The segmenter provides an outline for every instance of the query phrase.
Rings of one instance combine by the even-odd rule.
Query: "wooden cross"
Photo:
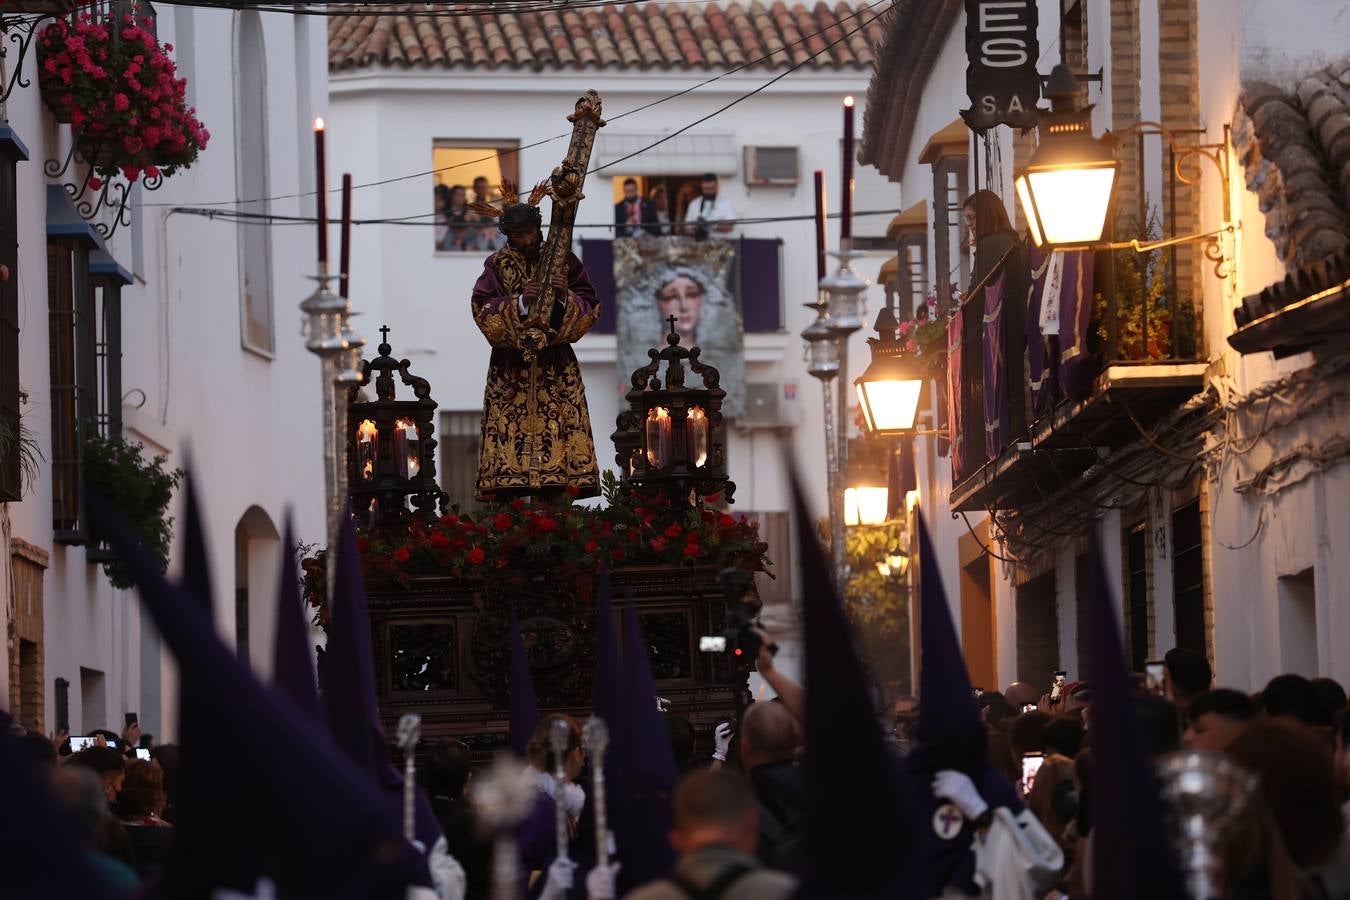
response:
[[[678,316],[672,315],[668,317],[668,319],[670,330],[672,334],[676,333],[675,325],[678,320]]]
[[[382,343],[388,344],[387,338],[390,330],[386,324],[379,329],[382,336]]]

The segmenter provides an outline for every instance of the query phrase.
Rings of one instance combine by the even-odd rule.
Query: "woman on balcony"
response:
[[[963,224],[973,243],[975,256],[972,279],[963,302],[966,312],[965,334],[977,335],[982,354],[963,354],[963,368],[967,384],[983,383],[984,429],[972,429],[985,435],[984,457],[991,459],[1026,433],[1025,380],[1026,306],[1030,279],[1025,246],[1010,223],[1003,200],[991,190],[978,190],[963,203]]]

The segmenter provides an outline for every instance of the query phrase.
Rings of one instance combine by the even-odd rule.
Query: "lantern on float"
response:
[[[717,368],[700,361],[700,348],[682,348],[675,326],[676,318],[671,316],[666,348],[649,350],[650,363],[634,371],[626,398],[629,408],[619,414],[613,438],[622,485],[657,488],[672,497],[694,499],[721,493],[731,503],[735,485],[727,479],[722,404],[725,395]],[[689,371],[701,377],[702,388],[686,387],[686,363]]]
[[[380,329],[384,340],[378,347],[379,356],[361,363],[359,380],[349,392],[347,436],[349,488],[353,512],[371,527],[403,522],[410,514],[429,522],[439,515],[446,498],[435,480],[433,425],[437,404],[430,396],[429,382],[409,372],[410,361],[392,358],[387,327]],[[375,399],[360,399],[358,388],[374,384]],[[397,390],[400,384],[411,396],[398,397]]]

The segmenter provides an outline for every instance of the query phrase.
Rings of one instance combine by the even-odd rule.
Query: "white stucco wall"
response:
[[[1333,601],[1350,575],[1350,567],[1324,550],[1346,526],[1339,511],[1350,508],[1344,465],[1310,478],[1275,500],[1240,497],[1233,492],[1234,473],[1225,469],[1218,484],[1211,483],[1207,562],[1215,611],[1212,639],[1219,683],[1256,689],[1281,670],[1279,632],[1279,577],[1310,567],[1316,572],[1318,667],[1322,674],[1344,673],[1350,662],[1350,621]],[[1292,90],[1300,76],[1343,56],[1350,41],[1350,15],[1340,3],[1312,0],[1276,4],[1255,0],[1202,0],[1198,5],[1200,102],[1203,142],[1224,144],[1244,79],[1266,79]],[[1234,328],[1233,311],[1244,295],[1259,291],[1286,274],[1264,232],[1264,218],[1246,187],[1240,164],[1231,148],[1221,154],[1232,175],[1228,194],[1235,233],[1226,244],[1227,278],[1218,278],[1208,263],[1203,269],[1205,349],[1228,398],[1238,396],[1313,361],[1309,354],[1276,364],[1267,353],[1241,358],[1225,341]],[[964,24],[958,21],[929,74],[920,98],[908,158],[899,179],[904,206],[932,197],[931,169],[917,161],[925,141],[966,106]],[[950,461],[925,462],[933,453],[920,449],[920,491],[954,616],[959,616],[957,543],[966,526],[949,515]],[[1160,552],[1154,533],[1153,590],[1156,631],[1154,651],[1160,654],[1175,645],[1169,497],[1161,495],[1153,512],[1166,552]],[[1089,9],[1088,50],[1090,71],[1104,70],[1105,83],[1088,87],[1097,134],[1110,127],[1110,23],[1103,3]],[[996,565],[995,570],[996,662],[1001,684],[1016,678],[1015,592],[1005,565]],[[1143,0],[1141,7],[1141,118],[1160,118],[1157,0]],[[1060,552],[1056,566],[1061,665],[1078,662],[1073,551]],[[1202,161],[1202,229],[1217,229],[1224,223],[1222,183],[1214,166]],[[1116,512],[1098,522],[1112,585],[1120,583],[1121,521]],[[1058,59],[1057,3],[1041,3],[1041,71],[1047,73]],[[1156,201],[1162,189],[1161,157],[1153,141],[1147,149],[1147,194]],[[1006,180],[1010,174],[1012,150],[1007,129],[997,131]],[[1323,437],[1345,424],[1330,416]],[[1250,545],[1235,550],[1255,533],[1259,519],[1263,525]],[[1012,190],[990,185],[1011,201]]]
[[[601,134],[672,131],[707,114],[773,77],[773,73],[738,73],[647,111],[617,119],[621,113],[709,78],[708,74],[587,73],[429,72],[361,70],[334,74],[331,81],[331,145],[334,172],[351,171],[356,184],[430,170],[435,139],[489,139],[520,142],[520,181],[528,186],[548,174],[563,156],[565,139],[528,149],[537,140],[571,131],[564,118],[581,92],[592,87],[601,94],[609,124]],[[428,379],[441,410],[479,410],[490,349],[472,321],[468,299],[486,253],[435,254],[430,229],[387,224],[355,228],[351,277],[353,305],[364,314],[357,324],[373,348],[380,324],[389,324],[394,354],[410,358],[415,372]],[[805,373],[799,334],[814,316],[801,306],[815,297],[814,232],[811,221],[751,224],[737,230],[749,237],[782,237],[784,333],[746,335],[746,381],[796,382],[802,423],[781,437],[770,430],[729,429],[730,476],[737,484],[734,509],[758,512],[786,511],[791,507],[780,446],[793,450],[817,513],[826,510],[823,422],[819,384]],[[795,187],[746,187],[741,175],[721,178],[721,189],[742,217],[811,215],[811,172],[824,168],[831,211],[837,211],[841,99],[866,90],[867,74],[801,71],[688,132],[732,134],[738,156],[746,145],[800,146],[801,182]],[[618,378],[612,335],[590,335],[577,344],[600,466],[614,469],[611,435],[626,382]],[[354,193],[355,218],[388,218],[431,213],[433,176],[426,174]],[[612,223],[613,182],[633,173],[620,165],[588,178],[577,225]],[[860,374],[870,358],[865,342],[869,327],[851,340],[850,379]],[[889,253],[877,252],[855,263],[870,281]],[[866,319],[870,323],[883,300],[879,287],[870,289]],[[575,236],[608,236],[604,230],[578,227]],[[828,246],[837,247],[837,223],[830,222]]]
[[[175,43],[198,113],[213,137],[198,163],[143,198],[146,204],[114,237],[109,250],[124,267],[132,269],[133,241],[141,241],[144,261],[136,284],[123,289],[123,381],[126,435],[183,467],[188,449],[206,513],[218,626],[228,642],[234,642],[235,617],[235,527],[247,509],[258,507],[279,531],[286,510],[293,507],[298,538],[312,542],[322,539],[320,411],[317,361],[302,347],[297,304],[312,287],[303,277],[314,268],[312,231],[293,227],[269,228],[273,260],[274,357],[241,349],[239,264],[234,223],[172,213],[169,204],[192,206],[235,199],[234,12],[163,7],[158,16],[160,40]],[[22,502],[8,505],[15,536],[51,551],[51,564],[44,581],[46,720],[54,728],[54,682],[59,676],[71,681],[71,724],[76,733],[104,725],[120,732],[124,712],[138,711],[143,728],[163,740],[174,736],[176,718],[172,662],[150,643],[143,648],[140,609],[133,593],[111,590],[100,569],[86,562],[84,548],[55,545],[51,532],[51,471],[45,466]],[[31,397],[24,413],[49,460],[51,439],[45,247],[46,184],[41,165],[64,145],[69,128],[52,124],[33,81],[34,87],[16,91],[8,103],[7,118],[32,151],[32,160],[18,165],[21,380]],[[296,124],[325,105],[325,22],[315,17],[262,14],[267,70],[267,162],[273,194],[296,194],[301,166],[309,166],[308,127]],[[250,635],[254,665],[270,668],[274,586],[276,578],[276,544],[250,597]],[[81,706],[80,667],[105,672],[105,721],[90,721]],[[273,212],[299,214],[301,206],[295,199],[274,203]],[[170,509],[181,532],[181,492]],[[299,73],[304,72],[309,93],[298,94]]]

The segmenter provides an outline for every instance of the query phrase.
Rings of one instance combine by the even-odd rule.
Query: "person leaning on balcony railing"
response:
[[[974,256],[973,271],[964,302],[975,301],[969,290],[996,279],[1000,271],[1004,280],[1003,304],[1004,360],[1008,398],[1008,418],[1005,445],[1024,433],[1027,420],[1024,356],[1026,340],[1026,308],[1030,277],[1026,248],[1010,222],[1002,199],[991,190],[978,190],[963,202],[962,219],[968,242],[973,235]],[[979,379],[983,377],[982,361],[977,354],[968,354],[967,377]],[[981,317],[968,325],[968,329],[976,327],[983,317],[983,297],[978,300]]]

